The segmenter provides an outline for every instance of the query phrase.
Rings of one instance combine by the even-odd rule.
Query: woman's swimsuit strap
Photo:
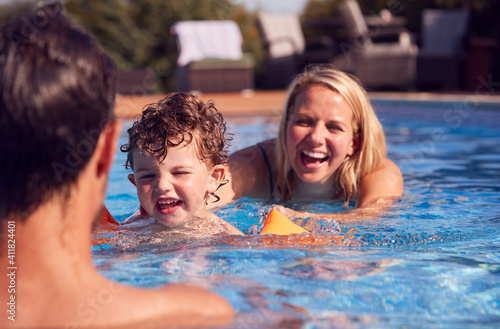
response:
[[[257,143],[257,145],[261,151],[267,167],[268,168],[269,176],[270,192],[271,198],[272,198],[274,190],[273,175],[271,165],[268,157],[264,147],[261,143]]]

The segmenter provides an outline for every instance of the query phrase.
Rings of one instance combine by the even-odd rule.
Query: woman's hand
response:
[[[372,220],[377,218],[399,198],[395,197],[385,197],[376,199],[360,208],[353,209],[348,212],[336,213],[314,213],[298,211],[279,205],[274,206],[276,209],[291,220],[309,230],[311,227],[306,227],[308,223],[312,223],[318,221],[334,221],[340,224],[350,223],[362,220]]]

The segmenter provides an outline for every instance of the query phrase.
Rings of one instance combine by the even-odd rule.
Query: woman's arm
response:
[[[330,221],[334,221],[340,224],[350,223],[362,220],[370,220],[377,219],[387,208],[391,206],[396,199],[394,198],[382,198],[379,200],[362,208],[357,208],[345,213],[314,213],[298,211],[280,205],[274,206],[277,210],[286,216],[291,219],[312,219]],[[294,220],[296,223],[302,226],[306,229],[311,230],[311,228],[303,225],[301,221]],[[307,223],[312,224],[310,220]]]
[[[334,214],[324,213],[320,214],[296,211],[282,206],[277,206],[277,209],[289,218],[312,218],[326,220],[334,220],[340,223],[345,223],[363,220],[375,219],[403,195],[403,178],[401,172],[395,163],[390,160],[385,158],[377,168],[363,178],[360,183],[358,201],[356,209],[352,210],[347,213],[332,213]]]

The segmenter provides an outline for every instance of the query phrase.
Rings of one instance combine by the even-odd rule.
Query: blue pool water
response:
[[[366,221],[343,226],[342,233],[346,238],[341,245],[303,246],[293,239],[252,237],[228,239],[209,239],[174,247],[160,244],[134,248],[124,243],[122,248],[103,245],[94,249],[94,260],[100,271],[111,279],[135,286],[154,287],[167,283],[188,282],[205,287],[226,297],[239,313],[234,328],[498,328],[500,323],[500,130],[496,125],[500,118],[500,104],[486,104],[485,108],[449,103],[436,104],[380,101],[375,104],[387,136],[388,156],[400,166],[405,180],[405,195],[377,220]],[[135,190],[125,176],[129,173],[124,168],[125,156],[120,153],[112,170],[106,203],[111,213],[120,221],[138,209]],[[232,151],[276,135],[278,122],[277,118],[251,117],[227,117],[229,131],[235,133]],[[216,210],[217,214],[245,232],[270,208],[263,200],[242,199]],[[339,204],[309,203],[287,205],[316,212],[349,211]],[[121,143],[126,141],[125,131]]]

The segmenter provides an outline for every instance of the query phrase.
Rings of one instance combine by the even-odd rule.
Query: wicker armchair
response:
[[[306,40],[303,33],[301,23],[298,15],[290,14],[277,14],[260,12],[257,19],[257,24],[263,44],[266,56],[266,72],[264,80],[262,84],[263,88],[282,88],[287,86],[296,74],[300,72],[307,64],[314,63],[327,63],[333,57],[333,43],[331,38],[323,36],[310,40]]]
[[[340,69],[355,75],[363,84],[367,88],[379,88],[408,89],[414,87],[416,78],[416,65],[418,48],[407,31],[403,28],[394,29],[389,32],[396,35],[396,42],[385,42],[377,43],[375,37],[387,37],[382,28],[370,33],[358,3],[354,0],[346,0],[339,4],[338,11],[346,31],[347,39],[339,45],[340,53],[331,61]]]
[[[242,53],[242,37],[238,25],[233,21],[222,21],[180,21],[173,25],[170,32],[177,37],[179,52],[176,75],[177,90],[182,91],[214,92],[236,92],[254,89],[254,60],[251,55]]]

